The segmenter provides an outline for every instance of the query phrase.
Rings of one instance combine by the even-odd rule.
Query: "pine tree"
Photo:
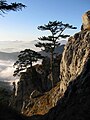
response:
[[[16,3],[16,2],[9,4],[8,4],[6,0],[0,0],[0,15],[2,15],[2,13],[5,13],[12,10],[13,11],[17,11],[22,10],[23,6],[25,9],[26,6],[24,4],[20,3]]]
[[[25,71],[29,68],[32,68],[32,64],[35,62],[36,62],[44,57],[40,56],[42,55],[34,51],[29,49],[25,49],[25,50],[20,52],[20,55],[18,55],[18,60],[14,63],[14,67],[17,69],[15,70],[13,75],[16,76],[16,75],[20,75],[20,74],[24,69]]]
[[[76,29],[76,27],[71,26],[73,25],[65,24],[61,23],[63,22],[55,21],[53,22],[49,21],[49,22],[46,26],[46,24],[42,26],[39,26],[38,29],[42,31],[48,31],[52,34],[49,36],[43,36],[39,38],[38,38],[40,42],[39,42],[36,44],[34,45],[37,47],[43,48],[44,51],[49,52],[50,52],[50,62],[51,70],[51,74],[52,88],[53,86],[53,68],[54,70],[53,65],[54,52],[56,47],[60,46],[60,41],[59,43],[60,38],[66,38],[70,36],[71,35],[62,34],[67,28],[70,29]]]

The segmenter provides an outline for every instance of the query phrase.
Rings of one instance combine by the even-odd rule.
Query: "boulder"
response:
[[[90,11],[87,11],[87,12],[83,14],[82,19],[83,26],[83,30],[90,30]]]

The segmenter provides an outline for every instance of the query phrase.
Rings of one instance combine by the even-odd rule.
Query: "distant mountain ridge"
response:
[[[12,53],[5,52],[1,52],[0,50],[0,60],[9,60],[16,61],[18,57],[19,53],[20,52],[10,52]],[[57,53],[61,54],[63,52],[64,48],[65,45],[62,45],[60,46],[55,49],[55,53]],[[43,56],[48,56],[49,58],[49,53],[47,53],[44,51],[39,51],[39,53]]]
[[[0,60],[16,60],[18,55],[19,55],[19,52],[5,53],[7,52],[0,52]]]

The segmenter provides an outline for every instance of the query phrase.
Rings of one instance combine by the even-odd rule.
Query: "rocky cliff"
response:
[[[64,93],[67,88],[68,85],[70,81],[72,81],[80,75],[88,58],[90,53],[90,31],[85,30],[87,31],[82,31],[78,33],[77,33],[72,37],[69,38],[68,42],[65,47],[62,57],[62,59],[60,67],[60,74],[61,72],[60,77],[61,80],[60,85],[60,91]]]
[[[20,77],[20,81],[18,82],[17,89],[17,95],[13,98],[15,99],[11,99],[13,100],[11,105],[17,109],[18,111],[22,111],[24,105],[25,106],[24,104],[26,104],[26,102],[28,102],[31,97],[32,92],[35,91],[36,91],[36,96],[41,93],[42,93],[43,89],[42,90],[41,75],[39,73],[38,74],[35,68],[36,67],[31,68],[33,69],[28,69],[27,72],[22,72],[21,76]]]
[[[82,29],[85,30],[90,30],[90,10],[86,12],[85,12],[82,17]]]

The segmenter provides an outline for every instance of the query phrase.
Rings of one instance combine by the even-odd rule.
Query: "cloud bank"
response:
[[[13,66],[14,61],[8,61],[2,60],[4,61],[0,60],[0,81],[4,82],[8,82],[10,86],[12,86],[12,82],[15,81],[17,83],[19,79],[13,76],[14,69]]]
[[[11,52],[9,53],[14,52],[18,52],[25,49],[31,49],[37,51],[41,50],[40,49],[36,47],[35,46],[36,42],[37,44],[37,40],[31,41],[21,41],[15,40],[17,41],[0,41],[0,51],[7,52]]]

